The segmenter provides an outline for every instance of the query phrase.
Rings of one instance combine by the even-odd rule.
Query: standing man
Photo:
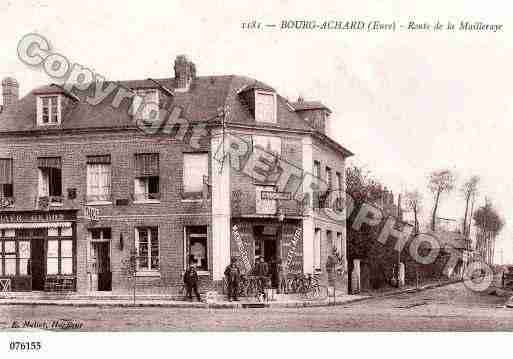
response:
[[[241,274],[237,264],[237,258],[233,257],[232,256],[230,265],[227,266],[224,272],[227,282],[228,296],[228,300],[231,301],[233,300],[238,301],[239,283]]]
[[[194,290],[195,295],[198,301],[201,301],[200,295],[198,291],[198,275],[194,264],[189,264],[188,269],[185,271],[184,276],[184,283],[186,287],[187,295],[186,293],[187,297],[191,302],[192,300],[192,291]]]
[[[260,290],[261,294],[265,294],[265,290],[267,286],[269,270],[269,267],[262,255],[259,259],[255,266],[254,271],[255,276],[258,278],[259,288],[259,292]]]

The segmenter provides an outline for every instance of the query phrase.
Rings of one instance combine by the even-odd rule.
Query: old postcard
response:
[[[57,338],[70,338],[69,351],[116,354],[121,342],[126,356],[170,353],[162,344],[172,340],[181,356],[229,355],[230,348],[242,353],[262,342],[250,356],[337,355],[337,340],[345,346],[368,346],[368,333],[355,340],[344,332],[408,332],[513,331],[513,213],[508,206],[513,194],[512,169],[508,163],[511,147],[513,31],[512,10],[500,4],[390,1],[210,1],[147,1],[143,2],[97,1],[4,0],[0,5],[1,90],[0,121],[0,328],[3,340],[0,351],[14,357],[17,353],[56,354],[66,346]],[[337,333],[319,352],[309,352],[329,338],[317,339],[312,332]],[[197,332],[239,332],[234,336],[198,336]],[[114,341],[91,336],[93,332],[110,332]],[[386,340],[367,355],[382,355]],[[253,340],[240,332],[267,332]],[[272,337],[269,332],[288,332],[290,336]],[[289,332],[308,332],[293,340]]]

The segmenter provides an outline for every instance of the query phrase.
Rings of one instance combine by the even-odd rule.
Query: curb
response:
[[[7,305],[23,305],[36,306],[40,305],[78,307],[108,307],[131,308],[151,307],[168,308],[178,308],[189,309],[193,308],[200,309],[241,309],[264,308],[299,308],[339,306],[369,300],[383,298],[402,294],[413,293],[458,283],[463,281],[461,280],[426,285],[418,288],[408,288],[384,293],[377,295],[359,296],[355,298],[350,298],[346,300],[332,302],[327,300],[313,301],[275,302],[253,303],[246,303],[242,302],[236,303],[198,303],[171,301],[143,301],[134,303],[129,301],[123,302],[106,301],[102,302],[98,301],[94,302],[83,302],[70,300],[66,301],[58,300],[4,300],[0,299],[0,306]]]
[[[173,308],[218,309],[241,309],[264,308],[293,308],[316,307],[324,307],[347,304],[372,298],[373,297],[361,297],[342,301],[329,302],[325,301],[286,302],[264,303],[192,303],[170,302],[141,302],[137,303],[125,302],[99,302],[45,301],[12,301],[8,300],[4,301],[0,301],[0,306],[10,306],[19,305],[38,306],[42,305],[53,306],[82,307],[114,307],[125,308],[148,307]]]

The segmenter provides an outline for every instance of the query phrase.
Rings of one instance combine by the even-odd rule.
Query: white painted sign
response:
[[[92,207],[86,206],[85,209],[85,217],[92,221],[98,221],[99,219],[99,209]]]

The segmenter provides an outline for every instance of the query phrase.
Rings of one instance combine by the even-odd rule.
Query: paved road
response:
[[[316,308],[236,309],[186,309],[164,308],[99,308],[89,307],[81,308],[46,306],[0,306],[0,328],[10,327],[13,321],[31,320],[38,322],[47,322],[59,319],[72,319],[83,324],[82,330],[123,331],[147,330],[186,331],[230,331],[234,330],[255,331],[361,331],[365,330],[384,331],[439,330],[513,330],[513,309],[496,308],[505,303],[505,298],[487,294],[477,294],[469,291],[461,283],[420,292],[373,299],[341,306]]]

